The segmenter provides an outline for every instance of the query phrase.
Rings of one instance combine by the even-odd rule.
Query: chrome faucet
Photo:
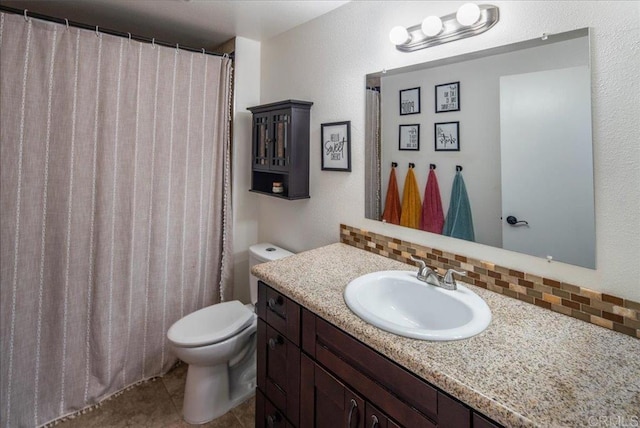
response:
[[[426,264],[423,260],[410,256],[411,260],[419,264],[419,269],[417,275],[417,279],[426,283],[443,288],[447,290],[457,290],[457,285],[453,275],[455,274],[466,275],[466,271],[457,271],[453,269],[449,269],[444,276],[439,275],[436,271],[426,265]]]

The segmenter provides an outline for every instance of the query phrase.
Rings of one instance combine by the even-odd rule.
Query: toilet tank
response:
[[[249,269],[251,269],[254,265],[279,259],[292,255],[293,253],[270,243],[261,243],[250,246],[249,251]],[[257,283],[258,279],[250,273],[250,291],[251,303],[256,305],[257,299]]]

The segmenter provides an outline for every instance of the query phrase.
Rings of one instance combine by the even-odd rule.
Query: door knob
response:
[[[509,225],[514,226],[524,225],[528,225],[528,222],[523,220],[520,220],[520,221],[514,216],[508,216],[506,220]]]

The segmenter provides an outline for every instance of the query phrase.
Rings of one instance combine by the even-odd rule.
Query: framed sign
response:
[[[322,162],[321,167],[322,170],[340,171],[351,171],[350,148],[350,121],[338,122],[321,124],[321,132],[322,154],[321,158]]]
[[[435,151],[460,151],[459,128],[459,122],[446,122],[444,123],[435,123],[434,127],[435,143]]]
[[[411,124],[409,125],[399,125],[399,150],[404,150],[419,151],[420,149],[419,141],[420,129],[420,124]]]
[[[420,87],[415,87],[417,88],[413,88],[402,90],[400,90],[400,115],[420,114]]]
[[[455,111],[460,111],[460,82],[453,82],[435,86],[436,113]]]

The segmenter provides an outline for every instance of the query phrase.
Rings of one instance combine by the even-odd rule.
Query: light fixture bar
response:
[[[467,26],[460,24],[456,18],[456,13],[449,14],[441,17],[443,29],[439,34],[430,37],[425,35],[422,31],[420,23],[407,29],[410,36],[410,40],[404,43],[396,45],[396,49],[405,52],[410,52],[441,44],[446,43],[480,34],[492,28],[499,20],[499,8],[496,6],[486,4],[479,5],[480,11],[480,17],[474,24]]]

